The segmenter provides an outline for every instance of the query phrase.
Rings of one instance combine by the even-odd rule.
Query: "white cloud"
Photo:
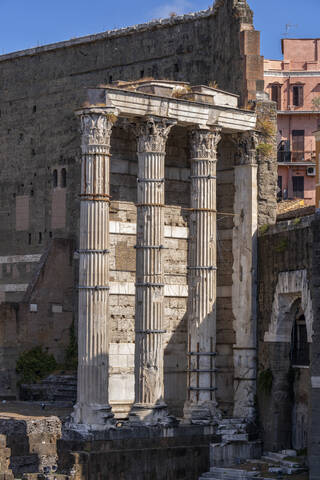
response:
[[[162,18],[169,17],[171,13],[182,14],[189,12],[194,10],[196,8],[192,5],[194,4],[188,0],[174,0],[171,2],[165,3],[161,5],[153,10],[152,15],[155,18]]]

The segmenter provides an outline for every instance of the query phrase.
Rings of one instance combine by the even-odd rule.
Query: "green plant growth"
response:
[[[267,157],[271,155],[273,150],[273,146],[272,144],[264,143],[259,143],[257,147],[258,152],[262,154],[263,156]]]
[[[301,217],[298,217],[294,219],[292,223],[293,223],[294,227],[295,226],[301,223]]]
[[[113,124],[117,121],[117,116],[113,113],[108,113],[107,116],[108,120]]]
[[[263,225],[259,228],[259,231],[260,235],[264,235],[269,229],[269,225],[267,224]]]
[[[77,370],[78,360],[78,347],[75,329],[74,321],[73,321],[70,327],[69,332],[69,343],[66,350],[65,361],[65,366],[64,364],[65,369],[70,370]]]
[[[258,388],[259,390],[267,395],[270,395],[272,390],[273,380],[273,375],[271,370],[269,369],[265,369],[267,370],[264,370],[259,373],[258,382]]]
[[[282,239],[275,248],[275,252],[279,253],[283,253],[288,247],[288,239]]]
[[[210,81],[208,85],[210,88],[218,89],[219,87],[219,86],[216,80],[212,81]]]
[[[268,118],[260,117],[262,118],[258,118],[257,123],[257,128],[264,137],[267,138],[273,137],[276,133],[276,127],[274,123]]]
[[[37,346],[30,350],[22,353],[19,358],[16,365],[16,372],[20,375],[20,379],[19,383],[34,383],[38,382],[54,371],[57,367],[57,363],[53,355],[47,352],[42,350],[42,346]]]

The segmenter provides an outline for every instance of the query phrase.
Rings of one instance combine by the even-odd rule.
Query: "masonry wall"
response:
[[[313,260],[312,283],[313,308],[314,314],[314,328],[313,343],[311,349],[311,380],[310,401],[309,446],[308,444],[309,456],[310,480],[320,480],[320,474],[319,444],[320,438],[319,418],[320,414],[320,381],[319,383],[320,371],[319,357],[320,349],[320,218],[319,213],[317,213],[312,224],[313,246]]]
[[[63,365],[65,361],[66,351],[70,341],[70,329],[74,316],[73,306],[75,293],[73,287],[74,280],[73,259],[74,247],[73,242],[66,239],[54,239],[42,257],[32,282],[25,293],[22,301],[18,303],[8,302],[0,304],[0,356],[1,360],[0,375],[0,397],[5,399],[14,398],[18,395],[16,368],[16,363],[21,353],[41,345],[44,351],[53,354],[58,364]]]
[[[208,470],[209,460],[209,449],[210,443],[218,441],[220,437],[202,427],[185,427],[169,429],[165,432],[157,431],[149,431],[120,428],[108,437],[101,435],[101,439],[94,441],[68,440],[64,438],[57,442],[59,459],[58,464],[59,470],[66,473],[73,472],[75,480],[89,480],[99,477],[103,480],[147,480],[151,479],[158,480],[198,480],[201,474]]]
[[[252,27],[252,13],[247,4],[236,0],[220,0],[212,10],[67,42],[0,57],[0,163],[0,302],[21,302],[41,268],[41,259],[52,239],[71,240],[76,251],[79,226],[80,145],[79,124],[74,112],[81,104],[85,87],[152,76],[158,79],[182,80],[197,84],[218,83],[219,88],[240,94],[240,105],[247,105],[248,100],[255,98],[256,90],[262,90],[263,75],[262,60],[259,50],[259,34]],[[134,300],[135,264],[136,182],[137,164],[135,139],[129,131],[116,127],[111,138],[111,221],[110,225],[111,259],[111,306],[112,342],[110,349],[111,381],[111,401],[119,411],[125,410],[133,399]],[[165,261],[166,278],[165,396],[173,414],[181,415],[185,398],[186,378],[187,258],[188,253],[189,161],[187,132],[180,128],[174,128],[169,138],[166,158]],[[218,209],[231,215],[218,218],[218,295],[217,306],[218,400],[223,411],[231,416],[233,401],[233,370],[232,347],[234,340],[232,305],[232,240],[234,193],[234,146],[224,138],[224,146],[220,148],[218,168]],[[51,320],[48,312],[40,316],[30,311],[30,303],[37,303],[46,311],[48,300],[39,286],[36,300],[28,300],[19,310],[32,331],[42,331]],[[72,264],[72,276],[66,275],[64,288],[72,302],[66,325],[77,311],[77,297],[76,293],[78,262],[76,252]],[[33,342],[25,342],[20,349],[42,342],[41,336],[35,335]],[[274,217],[272,207],[263,216],[263,223]],[[64,273],[54,271],[57,284]],[[263,202],[272,201],[271,189]],[[51,288],[59,290],[59,284]]]
[[[111,184],[110,247],[110,324],[112,332],[110,351],[110,401],[119,415],[125,415],[134,399],[134,336],[135,296],[136,190],[137,161],[135,151],[135,140],[130,131],[117,127],[112,136]],[[165,399],[172,413],[181,417],[186,394],[187,380],[187,308],[188,280],[187,276],[189,228],[188,223],[190,200],[190,172],[188,132],[180,127],[174,127],[167,143],[165,195],[165,242],[164,246],[165,296],[165,356],[164,361],[165,377]],[[15,394],[15,363],[20,352],[41,344],[54,354],[59,363],[63,363],[65,352],[69,339],[69,328],[77,310],[76,294],[78,258],[75,248],[76,242],[65,239],[53,239],[53,247],[35,263],[36,269],[26,293],[21,292],[24,300],[15,307],[7,303],[3,305],[2,315],[4,326],[9,323],[4,310],[8,309],[15,322],[18,317],[20,323],[13,330],[13,335],[9,342],[13,352],[12,360],[7,359],[5,364],[10,373],[10,380],[4,381],[4,390],[10,386],[11,393]],[[232,277],[233,255],[232,238],[234,198],[234,172],[235,148],[231,138],[225,135],[219,147],[217,182],[217,195],[218,215],[218,248],[217,351],[218,355],[217,396],[220,407],[225,414],[231,415],[233,404],[233,360],[232,347],[234,343],[232,304]],[[4,356],[9,351],[5,349],[8,335],[4,334],[1,345]]]
[[[263,143],[272,146],[269,154],[263,156],[263,152],[259,151],[258,160],[258,226],[271,225],[276,222],[277,208],[277,179],[278,175],[277,168],[277,114],[276,103],[265,99],[255,101],[255,106],[257,114],[257,129],[261,131],[261,126],[266,121],[274,125],[274,134],[266,136],[260,135],[258,149]]]
[[[208,84],[216,81],[221,88],[241,95],[240,104],[244,105],[255,93],[263,79],[262,58],[259,53],[259,33],[252,28],[252,13],[248,6],[237,0],[217,1],[213,10],[148,24],[6,55],[0,57],[0,160],[1,164],[0,183],[0,251],[3,256],[20,255],[11,267],[4,258],[0,272],[0,301],[16,301],[21,299],[24,287],[30,280],[37,267],[37,255],[42,254],[50,238],[59,237],[76,239],[78,234],[80,161],[78,123],[73,111],[81,105],[83,88],[113,82],[118,79],[129,80],[150,77],[188,81],[194,84]],[[112,167],[117,169],[111,177],[111,184],[117,184],[120,167],[114,159]],[[66,186],[62,184],[62,169],[66,170]],[[120,196],[124,187],[114,186]],[[57,186],[52,180],[57,171]]]
[[[295,414],[295,409],[305,409],[307,418],[309,405],[310,374],[309,369],[291,368],[290,354],[291,350],[291,330],[293,323],[290,327],[289,340],[283,341],[281,334],[282,330],[280,324],[278,330],[279,338],[271,341],[266,341],[266,334],[272,330],[271,322],[276,294],[276,288],[279,281],[279,274],[306,270],[306,288],[311,291],[312,279],[312,255],[313,244],[311,226],[312,217],[306,217],[295,220],[279,222],[264,233],[260,229],[259,244],[259,299],[258,322],[258,408],[265,450],[277,451],[287,448],[292,448],[295,433],[292,427],[296,423]],[[267,382],[272,374],[271,384]],[[295,296],[302,296],[302,291]],[[312,304],[315,298],[312,294]],[[307,318],[309,312],[305,312]]]

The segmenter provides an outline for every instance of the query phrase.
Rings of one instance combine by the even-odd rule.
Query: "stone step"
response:
[[[67,475],[52,473],[53,474],[33,473],[28,473],[23,475],[22,480],[70,480],[71,477]]]
[[[219,427],[217,428],[224,428],[228,429],[239,428],[246,428],[247,424],[243,422],[234,422],[232,423],[228,422],[226,423],[222,420],[223,421],[219,422]]]
[[[221,425],[232,425],[237,424],[246,425],[246,423],[243,419],[231,418],[224,418],[218,423]]]
[[[247,472],[243,470],[233,470],[233,472],[229,469],[224,469],[225,471],[223,474],[219,473],[218,474],[214,472],[208,472],[199,477],[199,480],[264,480],[263,478],[258,476],[258,473],[252,472]]]
[[[260,458],[262,451],[261,441],[252,441],[248,442],[233,442],[213,444],[210,445],[210,463],[211,467],[226,467],[236,465],[239,460],[247,461],[249,459]]]
[[[227,433],[222,435],[222,441],[225,442],[244,442],[248,441],[249,437],[247,433],[239,433],[231,434]]]
[[[217,434],[222,435],[233,435],[241,433],[247,433],[245,429],[231,428],[218,428],[217,430]]]
[[[70,402],[75,403],[77,392],[77,379],[75,375],[51,375],[39,383],[35,384],[25,384],[21,385],[20,393],[23,400],[35,401],[62,402]]]
[[[297,462],[285,460],[282,458],[277,457],[275,456],[276,454],[273,455],[265,455],[261,457],[261,458],[267,462],[269,462],[271,461],[279,464],[283,466],[294,468],[298,468],[302,466]]]
[[[199,480],[221,480],[220,478],[209,472],[205,474],[203,474],[200,478],[199,476]],[[258,477],[254,477],[254,480],[271,480],[270,478]],[[231,477],[227,477],[227,476],[223,479],[226,480],[231,480]],[[245,477],[245,480],[251,480],[252,477]],[[242,480],[242,478],[240,479]]]
[[[218,479],[219,480],[242,480],[257,479],[258,475],[258,472],[248,472],[244,470],[235,469],[231,468],[213,467],[211,467],[210,472],[207,472],[213,475],[213,477]]]
[[[236,431],[241,431],[245,432],[247,426],[243,424],[235,424],[233,425],[219,425],[217,430],[220,434],[221,431],[229,432]]]

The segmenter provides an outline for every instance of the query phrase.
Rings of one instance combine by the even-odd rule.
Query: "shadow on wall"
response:
[[[187,301],[185,297],[171,297],[165,297],[165,311],[164,328],[167,332],[164,336],[164,380],[165,400],[168,404],[170,413],[181,416],[186,395],[187,329],[186,315]],[[110,187],[112,198],[111,208],[113,221],[124,222],[136,222],[136,211],[131,210],[137,199],[137,170],[138,166],[136,150],[136,140],[131,130],[116,125],[111,138],[111,166]],[[185,128],[173,127],[168,138],[165,163],[165,226],[186,229],[189,213],[185,208],[190,208],[190,166],[188,140],[188,133]],[[187,281],[187,270],[188,240],[184,238],[167,237],[165,241],[164,258],[164,268],[165,284],[184,288]],[[131,237],[122,235],[121,239],[116,239],[116,261],[110,272],[113,281],[122,281],[126,273],[128,281],[135,283],[135,261],[131,258],[135,252],[133,246],[135,242]],[[123,310],[126,314],[126,332],[119,331],[124,320],[114,321],[111,342],[123,342],[124,333],[127,342],[134,344],[134,327],[132,333],[129,322],[129,314],[134,318],[134,304],[130,304],[130,312],[125,297],[119,295],[116,308],[112,304],[110,310],[111,316],[117,317],[117,312],[123,304]],[[114,390],[123,391],[119,374],[111,374],[116,381],[111,380]],[[116,395],[112,393],[112,404],[117,405]],[[120,261],[120,256],[126,255],[126,261]]]
[[[309,382],[309,369],[304,367],[309,366],[309,345],[307,337],[307,330],[301,303],[301,298],[295,298],[291,295],[286,295],[288,304],[282,320],[286,325],[281,327],[289,332],[287,341],[276,341],[268,343],[269,370],[260,371],[258,385],[259,410],[264,418],[265,439],[265,449],[275,451],[293,448],[299,450],[307,447]],[[270,382],[263,381],[269,371]]]
[[[2,358],[0,374],[0,398],[16,397],[17,393],[16,386],[17,379],[15,369],[17,360],[20,354],[35,347],[42,346],[48,353],[53,354],[58,364],[63,364],[70,339],[69,332],[73,318],[74,274],[73,260],[74,244],[72,240],[55,238],[51,241],[47,250],[42,257],[39,266],[22,302],[18,304],[4,303],[0,305],[0,326],[2,333],[1,337],[0,354]]]

